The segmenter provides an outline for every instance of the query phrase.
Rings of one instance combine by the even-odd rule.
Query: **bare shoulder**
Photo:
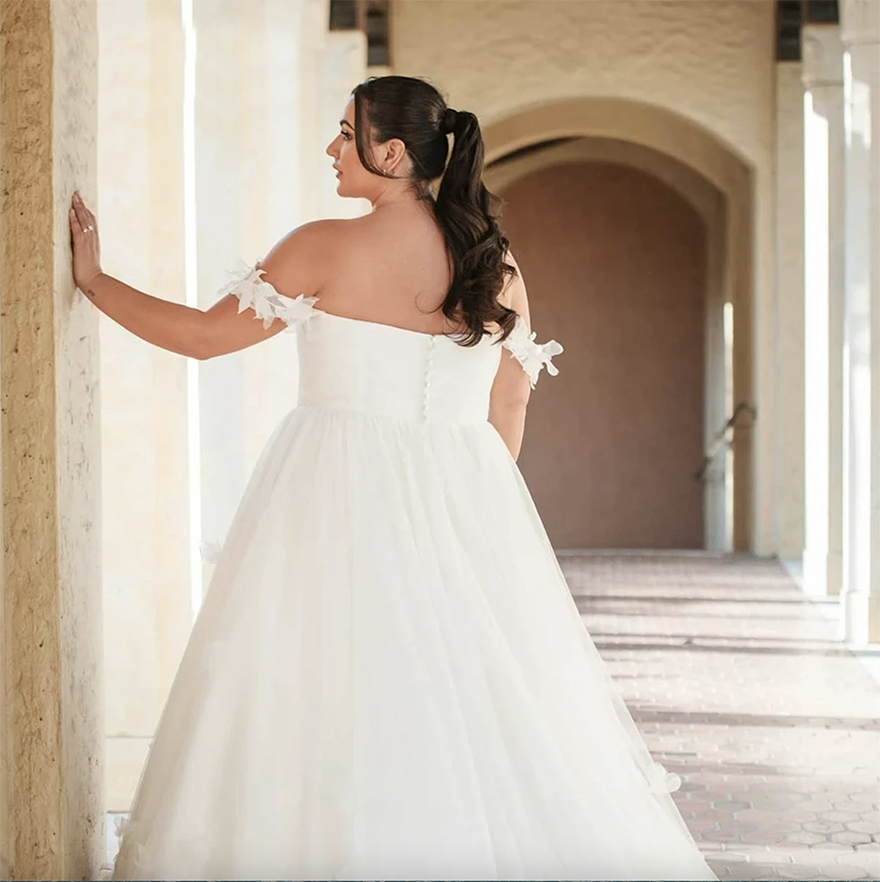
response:
[[[292,230],[280,239],[257,265],[266,272],[264,277],[280,292],[288,296],[295,296],[301,292],[310,295],[321,288],[328,268],[338,259],[351,235],[351,221],[344,219],[323,219],[306,223]]]
[[[276,263],[281,259],[296,257],[301,258],[307,253],[313,253],[317,257],[324,257],[335,249],[350,228],[349,221],[342,219],[325,219],[306,223],[292,230],[279,240],[261,263],[264,267],[270,260]]]

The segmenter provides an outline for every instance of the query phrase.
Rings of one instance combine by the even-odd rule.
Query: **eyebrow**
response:
[[[354,128],[348,121],[343,119],[344,120],[340,120],[340,126],[344,126],[343,125],[347,126],[353,130],[354,130]]]

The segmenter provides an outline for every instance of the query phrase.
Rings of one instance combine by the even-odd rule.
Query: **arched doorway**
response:
[[[592,319],[555,306],[554,293],[540,294],[541,282],[534,272],[529,278],[534,326],[542,339],[556,336],[570,348],[559,360],[582,361],[569,388],[560,376],[532,401],[521,463],[556,547],[703,547],[718,550],[748,550],[752,544],[753,473],[751,444],[752,384],[752,179],[748,167],[724,144],[694,123],[658,107],[614,99],[575,99],[534,107],[485,127],[488,187],[511,201],[505,222],[517,226],[515,201],[532,198],[532,214],[548,211],[548,204],[527,192],[545,174],[541,186],[555,188],[571,203],[555,167],[581,167],[581,208],[568,206],[569,222],[593,238],[593,274],[607,275],[613,266],[601,243],[616,257],[618,298],[622,284],[650,299],[652,269],[637,242],[649,242],[660,260],[677,256],[678,271],[669,270],[661,288],[683,286],[681,293],[653,311],[666,340],[652,344],[655,358],[666,365],[659,373],[649,371],[650,359],[640,350],[638,370],[622,371],[628,349],[651,310],[618,310],[610,336],[592,345],[582,322]],[[554,434],[576,452],[579,432],[596,431],[589,414],[590,396],[604,396],[604,439],[586,459],[538,449]],[[646,415],[680,410],[685,401],[688,427],[654,439],[655,451],[666,450],[652,471],[634,465],[652,449],[645,436],[649,422],[662,430],[663,419],[642,421]],[[652,200],[666,220],[653,223],[689,231],[687,248],[673,236],[665,247],[646,218]],[[587,367],[589,345],[594,357],[606,348],[599,388],[577,390],[577,378]],[[605,317],[591,316],[607,327],[615,307],[613,292],[603,291]],[[724,425],[739,403],[741,418],[718,444]],[[537,249],[546,257],[562,247],[560,234]],[[548,270],[543,272],[554,291],[553,276],[577,271],[557,265]],[[690,334],[684,348],[663,356],[669,342]],[[602,216],[615,219],[617,234],[600,233]],[[642,393],[620,394],[640,376],[646,377]],[[660,399],[639,406],[640,395],[653,385]],[[677,486],[662,478],[664,465],[677,471]],[[573,495],[588,493],[592,487],[598,510]],[[659,531],[659,523],[670,516],[681,523]],[[585,188],[602,203],[593,214]],[[688,302],[697,306],[675,318],[675,309]],[[572,488],[571,476],[580,466],[583,482]],[[627,190],[630,209],[618,203]],[[615,441],[630,453],[618,449],[607,459]],[[520,244],[529,253],[528,234]],[[649,519],[643,508],[656,509]],[[702,291],[694,301],[694,284]]]
[[[703,457],[706,229],[701,217],[686,200],[659,179],[632,166],[602,162],[574,162],[547,166],[522,177],[500,192],[507,202],[503,223],[529,288],[533,326],[541,337],[557,337],[567,348],[560,360],[560,375],[530,402],[530,423],[553,424],[551,430],[528,432],[519,462],[532,486],[553,543],[560,548],[703,548],[703,485],[693,476]]]

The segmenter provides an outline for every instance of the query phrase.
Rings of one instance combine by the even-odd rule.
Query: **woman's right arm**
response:
[[[277,319],[267,328],[254,319],[253,311],[248,310],[238,313],[239,299],[233,294],[228,295],[206,311],[158,298],[140,291],[105,273],[101,272],[90,280],[83,290],[95,306],[116,322],[143,340],[164,349],[190,357],[202,360],[243,349],[269,338],[284,330],[285,324]]]

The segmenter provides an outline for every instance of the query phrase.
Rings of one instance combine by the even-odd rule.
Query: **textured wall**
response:
[[[60,867],[62,804],[60,673],[61,640],[59,621],[57,518],[43,507],[55,505],[54,370],[55,363],[53,279],[52,91],[51,14],[48,3],[0,3],[0,155],[3,159],[0,210],[3,222],[2,234],[0,348],[2,376],[2,458],[4,553],[3,713],[6,799],[5,864],[21,878],[23,866],[34,867],[36,879]],[[26,856],[36,850],[43,856],[35,862]]]
[[[4,875],[8,878],[94,879],[102,852],[101,733],[100,709],[99,448],[97,413],[97,313],[74,288],[71,276],[67,208],[74,187],[94,197],[96,19],[94,4],[85,0],[9,0],[0,4],[0,152],[2,156],[2,260],[0,264],[0,374],[2,378],[3,592]]]
[[[657,104],[688,116],[710,130],[755,164],[769,164],[772,140],[774,3],[761,0],[683,0],[593,0],[584,3],[567,0],[457,0],[398,0],[393,5],[393,60],[396,73],[428,76],[450,95],[453,105],[472,110],[488,123],[516,109],[553,99],[584,96],[612,96]]]
[[[736,342],[738,396],[756,403],[760,417],[757,426],[738,435],[736,544],[765,554],[777,550],[776,505],[790,505],[792,500],[778,500],[772,472],[776,380],[775,376],[776,326],[773,221],[774,3],[697,0],[614,0],[607,2],[464,0],[454,3],[431,0],[401,0],[393,5],[392,49],[395,72],[429,77],[448,93],[452,105],[476,111],[486,128],[527,110],[568,99],[613,99],[636,108],[655,108],[697,125],[744,163],[748,199],[739,191],[729,224],[732,286],[749,299],[738,303],[740,336]],[[688,142],[687,128],[644,113],[648,123],[667,127],[661,134],[673,156],[690,152],[699,160],[702,147]],[[745,260],[739,250],[754,242],[754,251]]]

